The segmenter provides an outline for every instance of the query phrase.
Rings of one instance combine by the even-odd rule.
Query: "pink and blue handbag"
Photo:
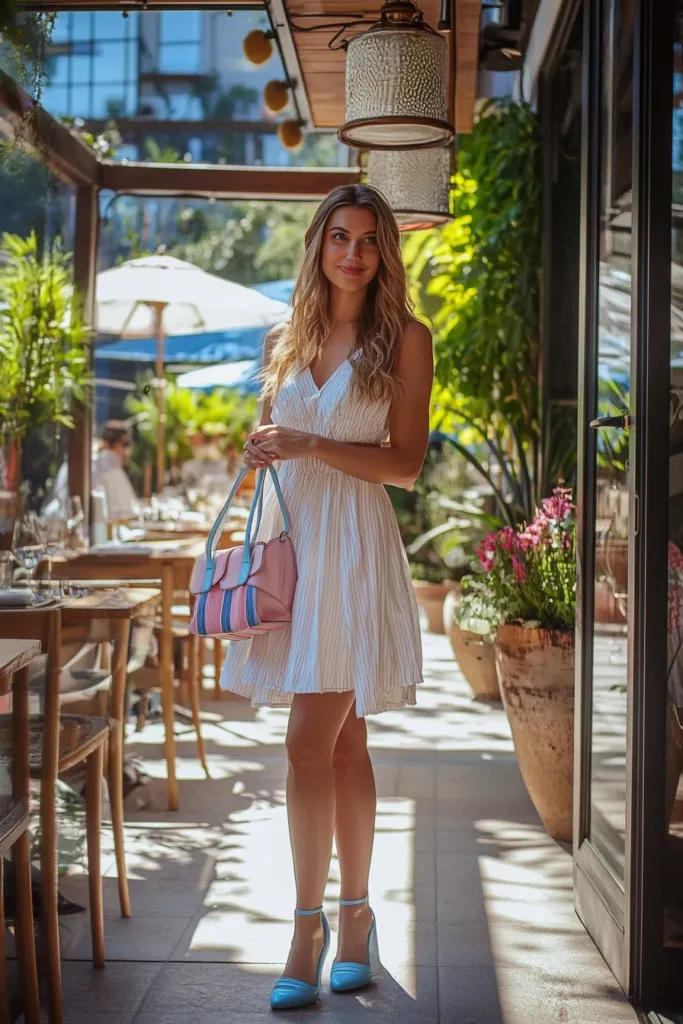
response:
[[[290,520],[275,469],[271,465],[268,469],[284,520],[284,529],[277,537],[266,542],[254,540],[258,535],[263,510],[265,470],[259,470],[254,497],[248,518],[244,545],[218,551],[222,530],[234,498],[247,473],[247,466],[240,472],[230,494],[207,539],[206,553],[195,562],[190,587],[195,600],[189,631],[195,635],[234,639],[248,639],[267,631],[281,628],[291,621],[297,578],[296,558],[290,535]]]

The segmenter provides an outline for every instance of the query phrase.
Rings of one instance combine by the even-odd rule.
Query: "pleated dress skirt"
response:
[[[220,687],[249,698],[254,706],[287,707],[296,694],[354,691],[356,713],[359,717],[416,704],[416,685],[422,681],[422,653],[419,620],[407,559],[391,502],[383,486],[357,479],[310,458],[280,462],[277,472],[291,519],[291,535],[297,560],[298,578],[291,623],[279,630],[265,633],[251,640],[230,642],[221,676]],[[347,360],[320,390],[307,370],[291,377],[282,387],[273,406],[272,422],[350,443],[380,443],[387,434],[388,406],[351,393],[351,364]],[[271,539],[282,531],[282,516],[275,496],[269,486],[258,539]]]

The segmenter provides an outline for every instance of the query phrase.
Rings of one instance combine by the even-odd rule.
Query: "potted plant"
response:
[[[5,232],[0,247],[0,298],[5,305],[0,310],[0,432],[5,470],[4,490],[17,497],[20,493],[22,444],[29,431],[43,424],[52,424],[56,429],[73,426],[70,410],[73,401],[82,401],[88,378],[87,343],[90,330],[84,326],[79,305],[73,301],[70,258],[56,243],[49,252],[39,253],[36,233],[25,239]],[[18,510],[16,497],[13,511],[7,507],[4,519],[5,526],[9,531]]]
[[[575,567],[575,510],[570,491],[557,487],[550,498],[544,500],[530,523],[514,529],[508,527],[487,536],[478,552],[483,572],[472,584],[491,603],[499,617],[494,646],[501,696],[509,720],[521,774],[531,798],[549,834],[557,839],[572,840],[574,685],[574,645],[576,572]]]
[[[445,631],[449,638],[455,658],[462,673],[472,690],[475,700],[500,702],[500,695],[493,643],[499,619],[498,609],[491,597],[481,590],[471,588],[472,577],[464,577],[460,591],[454,591],[448,594],[444,602],[443,614]]]

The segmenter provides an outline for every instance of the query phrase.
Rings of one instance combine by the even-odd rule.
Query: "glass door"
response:
[[[580,413],[584,436],[579,469],[580,618],[577,641],[577,695],[579,731],[575,820],[575,884],[578,912],[621,983],[625,985],[625,896],[627,880],[628,728],[634,611],[631,590],[634,532],[633,528],[635,428],[631,413],[632,396],[633,306],[634,0],[592,0],[587,9],[587,68],[584,147],[584,201],[588,208],[584,236],[583,324]]]

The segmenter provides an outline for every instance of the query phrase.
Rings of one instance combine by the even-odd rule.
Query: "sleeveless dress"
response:
[[[253,706],[280,707],[290,705],[294,694],[355,691],[358,717],[415,704],[416,684],[422,681],[422,652],[418,613],[407,561],[393,508],[383,485],[362,481],[310,458],[280,461],[277,472],[291,520],[291,535],[297,560],[298,580],[290,625],[248,640],[230,642],[220,681],[222,688],[250,698]],[[388,435],[389,404],[359,396],[351,389],[352,365],[347,359],[319,390],[309,370],[292,375],[282,386],[272,407],[272,423],[349,443],[381,443]],[[282,531],[282,515],[271,484],[266,494],[259,539],[270,540]]]

